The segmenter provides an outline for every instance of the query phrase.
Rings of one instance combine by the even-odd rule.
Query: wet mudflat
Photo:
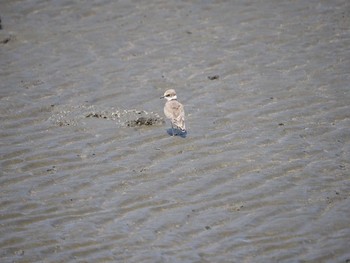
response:
[[[350,118],[350,1],[344,1],[170,1],[97,1],[83,2],[60,1],[52,2],[30,0],[26,1],[1,1],[0,6],[0,111],[0,188],[0,258],[3,262],[350,262],[349,200]],[[163,119],[163,101],[158,98],[169,88],[174,88],[185,107],[187,137],[169,136],[170,124]]]

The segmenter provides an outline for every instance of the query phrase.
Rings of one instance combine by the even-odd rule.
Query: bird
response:
[[[171,123],[172,131],[172,136],[174,136],[174,128],[180,130],[181,130],[182,133],[186,133],[185,122],[185,116],[184,107],[181,103],[177,101],[177,97],[176,93],[174,89],[167,89],[161,99],[164,98],[167,100],[164,107],[164,113],[167,118],[170,119]]]

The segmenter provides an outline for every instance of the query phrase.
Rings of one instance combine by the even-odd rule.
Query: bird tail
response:
[[[177,120],[175,123],[176,127],[182,131],[182,132],[186,132],[186,129],[184,120],[180,119],[182,120]]]

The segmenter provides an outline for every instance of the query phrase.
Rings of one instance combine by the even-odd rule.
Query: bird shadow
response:
[[[174,129],[174,136],[178,136],[182,138],[186,138],[187,136],[187,131],[182,131],[178,129]],[[167,129],[167,131],[168,135],[173,136],[173,133],[171,128],[169,129]]]

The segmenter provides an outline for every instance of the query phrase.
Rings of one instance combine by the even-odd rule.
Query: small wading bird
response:
[[[185,124],[185,116],[184,109],[183,105],[179,102],[177,101],[177,97],[176,93],[174,89],[170,89],[166,91],[165,91],[164,95],[160,98],[164,98],[168,101],[165,104],[164,109],[164,113],[167,118],[170,119],[172,128],[172,136],[176,135],[175,134],[174,132],[174,128],[177,130],[181,130],[182,133],[186,133]]]

